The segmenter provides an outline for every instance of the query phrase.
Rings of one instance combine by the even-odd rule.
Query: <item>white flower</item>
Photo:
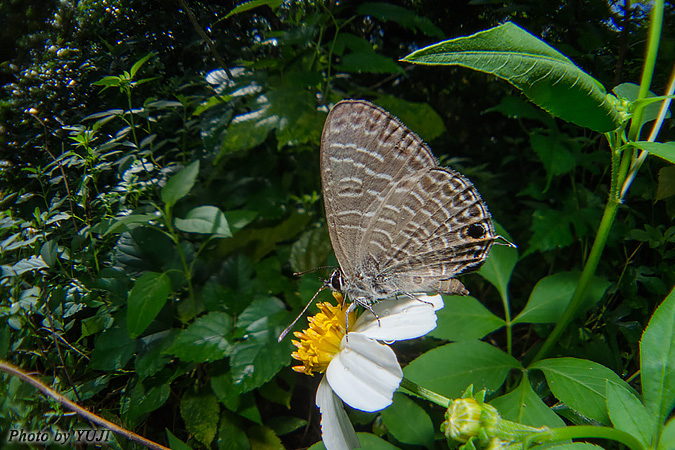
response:
[[[416,299],[404,297],[380,301],[372,306],[377,317],[367,310],[357,319],[354,312],[349,314],[349,333],[345,336],[345,316],[348,305],[334,306],[328,303],[319,304],[320,313],[309,318],[310,328],[294,334],[300,341],[292,341],[298,349],[292,356],[303,362],[303,366],[297,366],[293,369],[312,375],[316,372],[326,373],[317,390],[316,401],[322,416],[321,422],[322,438],[327,450],[347,450],[360,447],[359,441],[343,407],[342,400],[355,409],[370,412],[382,410],[392,403],[393,394],[401,382],[402,372],[393,349],[380,341],[390,342],[415,338],[425,335],[436,327],[436,311],[444,306],[441,295],[430,296],[418,294]]]

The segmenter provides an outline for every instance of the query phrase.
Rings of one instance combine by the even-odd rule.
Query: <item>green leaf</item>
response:
[[[628,390],[619,385],[617,385],[608,381],[606,385],[607,405],[608,413],[612,423],[615,428],[626,432],[637,438],[641,441],[646,449],[652,441],[653,420],[640,400]]]
[[[360,432],[356,434],[362,448],[368,450],[399,450],[399,448],[384,440],[379,437],[369,433]],[[325,446],[322,441],[319,441],[306,450],[326,450]]]
[[[218,439],[217,441],[219,450],[249,450],[251,447],[249,440],[242,428],[241,420],[233,414],[226,410],[221,412],[221,417],[218,434]]]
[[[576,271],[558,273],[543,278],[536,284],[524,309],[513,321],[513,323],[554,323],[559,320],[572,298],[582,272]],[[585,308],[589,308],[600,300],[611,283],[603,278],[595,276],[590,281],[584,301]]]
[[[619,97],[626,99],[631,102],[637,100],[640,88],[638,84],[632,83],[623,83],[614,87],[612,91]],[[643,124],[656,119],[658,116],[662,100],[661,101],[650,104],[644,107],[642,121]],[[646,99],[657,97],[655,93],[648,91]],[[666,118],[670,117],[670,113],[668,110]]]
[[[168,207],[172,207],[176,202],[187,195],[195,184],[199,169],[200,163],[198,159],[171,177],[161,191],[161,199]]]
[[[464,341],[438,347],[425,353],[407,365],[403,370],[404,376],[412,381],[449,398],[455,398],[461,395],[469,385],[473,384],[476,391],[483,389],[495,391],[501,386],[510,370],[523,368],[519,362],[509,355],[486,343],[479,341]]]
[[[225,214],[228,224],[232,231],[235,232],[243,228],[257,218],[258,214],[256,211],[246,210],[233,210],[231,211],[226,211]]]
[[[658,445],[657,450],[672,450],[675,446],[675,417],[670,419],[662,430]]]
[[[103,90],[102,91],[108,88],[113,87],[117,87],[121,86],[121,82],[120,77],[116,76],[107,76],[97,81],[92,83],[92,85],[99,86],[104,86]]]
[[[130,70],[130,74],[133,79],[142,65],[150,59],[154,54],[155,53],[149,53],[135,63],[133,65]]]
[[[173,344],[166,352],[174,355],[184,361],[199,362],[217,361],[225,357],[231,345],[227,338],[232,328],[232,319],[227,313],[221,312],[212,312],[198,318],[187,328],[180,333]]]
[[[125,327],[121,326],[106,330],[96,338],[94,348],[88,367],[92,369],[107,371],[113,371],[122,369],[135,353],[137,344],[129,335]]]
[[[657,156],[670,162],[671,163],[675,164],[675,142],[670,142],[662,143],[656,142],[638,141],[627,144],[634,147],[648,152],[649,154]]]
[[[437,312],[437,327],[429,333],[430,336],[451,341],[462,341],[479,339],[505,325],[504,320],[493,314],[475,298],[470,296],[444,296],[445,307]]]
[[[218,424],[219,415],[219,408],[217,399],[212,393],[203,393],[197,394],[185,392],[180,401],[180,412],[186,426],[187,431],[196,439],[200,442],[209,447],[215,436]]]
[[[332,249],[329,236],[325,225],[318,228],[313,228],[303,233],[298,240],[292,243],[289,261],[293,270],[297,272],[302,272],[318,268],[325,263],[326,258]]]
[[[245,340],[234,344],[230,353],[231,357],[230,362],[233,382],[240,393],[248,392],[261,386],[274,377],[282,367],[288,363],[292,347],[289,341],[277,342],[277,338],[283,328],[287,315],[285,305],[279,300],[275,298],[257,299],[241,313],[236,323],[236,328],[245,332]],[[251,371],[251,367],[255,367],[255,371]]]
[[[179,439],[174,435],[173,435],[169,429],[165,428],[167,434],[167,438],[169,445],[172,450],[192,450],[192,448]]]
[[[517,119],[528,119],[537,120],[546,124],[550,129],[554,126],[552,118],[541,110],[536,108],[529,102],[520,96],[507,95],[502,98],[499,105],[487,109],[486,112],[497,111],[510,118]]]
[[[420,136],[425,141],[430,142],[445,133],[447,129],[441,116],[427,102],[414,102],[406,101],[394,96],[388,95],[379,97],[373,102],[397,117],[409,128]]]
[[[231,237],[232,235],[225,214],[218,208],[214,206],[200,206],[189,211],[184,219],[176,218],[175,223],[176,228],[185,232],[205,234],[211,234],[217,237]]]
[[[530,426],[536,427],[547,426],[551,428],[564,427],[565,423],[558,415],[549,408],[533,390],[527,377],[523,377],[519,386],[507,394],[494,399],[489,403],[498,409],[501,416],[504,419]]]
[[[228,409],[233,412],[237,412],[239,408],[241,397],[237,391],[232,379],[231,373],[228,372],[210,376],[210,381],[211,387],[221,403]]]
[[[606,384],[609,382],[623,386],[625,389],[629,389],[628,384],[610,369],[597,363],[587,360],[566,357],[543,360],[535,363],[528,369],[538,369],[543,371],[552,393],[561,401],[582,414],[606,425],[610,424],[607,408]]]
[[[134,338],[142,334],[145,330],[155,318],[165,304],[171,291],[171,282],[169,277],[165,273],[147,272],[137,279],[128,297],[127,324],[127,328],[130,336]]]
[[[563,139],[565,135],[561,133],[543,134],[536,131],[530,134],[530,143],[532,148],[539,157],[547,173],[547,179],[544,191],[547,191],[554,176],[558,176],[569,172],[573,170],[576,164],[576,160],[571,148],[571,146],[579,146],[573,139]]]
[[[443,31],[436,27],[430,19],[416,15],[413,11],[403,7],[387,3],[374,3],[368,2],[360,5],[357,10],[359,14],[364,15],[371,16],[385,22],[391,20],[408,29],[421,31],[427,35],[440,38],[443,37]]]
[[[307,421],[296,417],[288,416],[276,416],[269,419],[267,423],[274,431],[278,436],[281,436],[292,432],[307,425]]]
[[[114,219],[107,227],[103,225],[95,232],[103,233],[103,236],[128,230],[128,225],[135,224],[146,224],[150,221],[159,219],[159,215],[155,213],[150,213],[146,214],[132,214],[127,216],[115,217]]]
[[[336,68],[340,71],[355,73],[367,73],[390,74],[388,73],[400,74],[405,73],[393,58],[377,53],[373,50],[360,52],[352,52],[343,56],[340,64],[336,64]]]
[[[169,397],[170,391],[170,383],[167,383],[152,387],[146,391],[143,383],[138,382],[131,392],[129,402],[129,408],[127,412],[127,418],[134,428],[139,418],[145,414],[153,411],[162,406]]]
[[[545,448],[549,449],[560,450],[604,450],[603,447],[589,443],[583,442],[577,442],[575,443],[570,443],[558,445],[555,445]]]
[[[605,89],[599,82],[576,66],[572,61],[549,45],[513,23],[508,22],[499,26],[467,36],[441,42],[416,51],[405,57],[403,61],[414,63],[432,65],[457,65],[492,74],[507,81],[522,91],[533,102],[553,115],[565,120],[598,132],[607,132],[616,129],[623,121],[613,102],[608,101]]]
[[[669,165],[660,169],[658,175],[658,182],[657,191],[655,197],[655,201],[662,200],[670,197],[675,196],[675,166]]]
[[[166,355],[166,351],[174,342],[180,331],[174,328],[174,329],[162,331],[143,338],[137,356],[134,361],[134,366],[136,374],[141,380],[157,373],[170,362],[170,358]]]
[[[224,19],[226,19],[232,16],[243,12],[248,11],[261,6],[268,6],[273,9],[275,9],[280,6],[283,2],[283,0],[250,0],[242,3],[238,5],[227,14]]]
[[[503,299],[508,299],[508,286],[515,267],[518,261],[518,253],[517,249],[506,245],[494,245],[491,249],[488,258],[477,273],[495,286]],[[503,227],[496,223],[496,229],[497,233],[503,236],[512,243],[513,240]]]
[[[251,450],[286,450],[278,437],[273,430],[266,426],[262,425],[257,425],[247,429],[247,433],[251,446]]]
[[[393,399],[393,403],[381,412],[383,421],[389,431],[396,440],[406,444],[418,445],[422,445],[432,450],[434,446],[434,426],[431,419],[426,411],[405,395],[400,393],[395,393]]]
[[[655,417],[653,425],[657,430],[668,416],[675,405],[675,289],[673,289],[652,316],[643,334],[640,344],[640,359],[642,390],[644,398],[644,403],[647,408]]]

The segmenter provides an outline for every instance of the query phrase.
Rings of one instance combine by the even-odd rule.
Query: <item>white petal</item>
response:
[[[322,439],[327,450],[349,450],[361,447],[353,427],[345,411],[341,400],[337,397],[324,376],[317,390],[316,399],[316,404],[319,408],[321,413],[321,421]]]
[[[436,316],[435,311],[442,308],[444,304],[441,295],[430,296],[417,294],[415,300],[408,297],[401,297],[384,300],[375,303],[372,307],[379,318],[379,321],[370,311],[363,311],[352,330],[364,334],[372,339],[391,341],[411,339],[425,335],[436,327]]]
[[[393,350],[387,346],[370,339],[358,332],[351,332],[342,340],[341,351],[331,360],[326,373],[326,377],[332,388],[340,398],[353,408],[370,412],[383,409],[392,403],[393,393],[398,387],[402,378],[402,372]]]

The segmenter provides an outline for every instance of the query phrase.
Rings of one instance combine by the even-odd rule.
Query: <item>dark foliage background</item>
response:
[[[481,192],[496,221],[512,236],[521,256],[511,283],[512,309],[519,312],[538,280],[554,273],[582,268],[608,196],[609,156],[603,137],[544,115],[504,81],[467,69],[412,66],[396,61],[414,50],[443,39],[472,33],[511,20],[553,45],[610,89],[623,81],[639,82],[648,11],[638,3],[627,18],[620,3],[601,1],[540,2],[390,1],[407,12],[384,19],[377,5],[355,2],[284,2],[274,9],[264,6],[227,17],[237,3],[189,1],[189,14],[183,3],[135,0],[29,1],[11,0],[0,3],[0,161],[2,173],[0,188],[0,356],[27,371],[40,373],[43,381],[94,412],[166,445],[165,428],[194,448],[307,447],[321,438],[313,395],[318,381],[290,371],[290,342],[276,345],[276,337],[321,284],[320,273],[297,278],[291,273],[334,262],[323,219],[318,161],[319,139],[328,105],[344,98],[367,98],[387,108],[428,141],[438,159],[468,176]],[[637,372],[637,343],[646,321],[675,282],[675,201],[656,188],[666,162],[650,159],[641,171],[617,219],[597,274],[610,283],[602,301],[578,318],[554,349],[556,355],[572,355],[600,362],[625,377]],[[80,421],[14,378],[0,374],[0,430],[57,426],[65,430]],[[169,280],[170,298],[150,325],[131,338],[128,300],[135,282],[146,273],[165,273]],[[223,210],[230,230],[219,237],[166,225],[204,204]],[[194,161],[200,161],[198,177],[189,194],[172,207],[159,193],[169,178]],[[673,54],[673,4],[667,4],[661,55],[652,90],[663,92]],[[527,359],[550,330],[550,324],[514,327],[514,357]],[[477,275],[462,277],[472,294],[497,315],[503,314],[498,292]],[[398,348],[404,362],[441,343],[427,338]],[[556,136],[560,158],[552,164],[533,136]],[[105,77],[121,77],[146,55],[147,59],[127,85],[96,84]],[[374,415],[354,415],[359,429],[387,436]],[[486,340],[504,346],[503,330]],[[673,129],[664,129],[660,140],[673,140]],[[120,438],[114,448],[135,448]],[[200,32],[213,41],[210,49]]]

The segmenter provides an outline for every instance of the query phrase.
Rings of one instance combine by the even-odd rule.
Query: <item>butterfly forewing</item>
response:
[[[324,200],[329,231],[338,263],[347,277],[354,274],[355,268],[361,260],[359,256],[365,231],[389,192],[402,177],[415,174],[422,168],[435,165],[434,158],[418,137],[387,112],[365,101],[348,100],[336,104],[328,116],[323,131],[321,150],[321,171]]]
[[[430,151],[420,138],[387,112],[366,101],[348,100],[336,104],[327,118],[322,137],[321,156],[321,171],[327,222],[336,257],[344,274],[346,293],[372,301],[394,294],[429,291],[467,293],[461,283],[451,278],[467,269],[474,269],[482,264],[496,238],[489,212],[472,183],[457,172],[438,166]]]

